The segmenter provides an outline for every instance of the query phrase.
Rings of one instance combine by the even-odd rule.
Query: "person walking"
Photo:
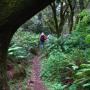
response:
[[[44,48],[44,43],[47,38],[47,37],[44,33],[43,31],[40,35],[40,47],[41,49]]]

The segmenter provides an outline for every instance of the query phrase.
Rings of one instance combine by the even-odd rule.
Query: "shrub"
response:
[[[33,33],[31,33],[27,31],[22,31],[22,30],[20,27],[13,37],[11,41],[9,49],[8,48],[8,53],[9,57],[12,57],[18,59],[28,58],[26,57],[30,54],[27,53],[31,53],[29,51],[29,48],[34,47],[36,45],[37,47],[38,43],[38,40],[39,36]]]
[[[42,66],[41,71],[41,76],[44,80],[45,79],[52,81],[56,81],[54,80],[60,81],[60,71],[61,67],[67,66],[70,62],[71,62],[69,57],[66,57],[68,56],[56,49],[53,49],[53,50],[54,51],[50,52],[49,57],[50,58],[46,59],[43,60],[41,66],[42,64],[41,68]]]
[[[83,81],[84,78],[87,82],[83,83],[82,86],[86,88],[87,87],[90,85],[90,82],[88,82],[89,74],[89,67],[81,68],[83,67],[81,67],[84,63],[86,67],[87,66],[90,59],[90,51],[89,49],[90,47],[86,47],[89,45],[90,46],[90,16],[88,13],[89,12],[84,11],[82,12],[81,12],[79,16],[80,16],[81,19],[80,20],[76,26],[75,30],[73,31],[72,32],[72,33],[65,36],[59,38],[55,38],[55,36],[51,36],[51,38],[47,41],[46,45],[47,49],[48,52],[49,50],[49,53],[48,58],[44,58],[41,64],[41,77],[46,81],[61,83],[60,79],[61,75],[61,72],[60,72],[62,68],[65,68],[70,66],[74,73],[73,73],[71,78],[73,78],[73,82],[71,86],[67,87],[71,90],[76,90],[78,85]],[[63,48],[65,50],[62,50],[62,46]],[[68,78],[66,77],[68,76],[64,77],[64,78]],[[78,84],[77,86],[77,82],[78,80]],[[62,86],[64,87],[68,86],[66,85],[67,86]],[[66,72],[69,73],[69,72],[70,71]],[[88,73],[88,77],[87,75]],[[57,88],[56,90],[58,90]]]
[[[85,58],[87,61],[90,61],[90,48],[87,48],[84,52]]]
[[[86,43],[89,44],[90,44],[90,34],[88,34],[85,38]]]
[[[17,59],[22,58],[22,59],[27,57],[27,52],[24,48],[19,46],[15,44],[13,44],[10,48],[9,46],[8,52],[8,56],[11,57],[16,58]]]
[[[77,71],[75,75],[75,79],[77,79],[73,82],[77,85],[78,88],[78,86],[84,89],[85,90],[89,90],[90,86],[90,63],[86,64],[82,64],[80,65],[80,69],[78,70]]]
[[[34,45],[38,45],[39,35],[26,31],[23,31],[19,28],[15,34],[12,39],[12,43],[13,42],[18,45],[24,48],[28,48],[34,46]]]

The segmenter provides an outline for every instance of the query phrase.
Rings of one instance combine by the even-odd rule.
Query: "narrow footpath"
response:
[[[39,56],[35,56],[32,60],[32,67],[31,76],[30,80],[28,84],[30,88],[30,89],[27,90],[47,90],[45,86],[40,78],[40,57]]]

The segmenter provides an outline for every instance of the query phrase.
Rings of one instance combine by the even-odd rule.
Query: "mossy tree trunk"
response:
[[[7,82],[7,70],[6,66],[7,64],[7,53],[10,41],[13,35],[19,26],[20,26],[26,21],[33,16],[38,12],[44,8],[48,5],[53,1],[55,0],[0,0],[0,90],[10,90]]]

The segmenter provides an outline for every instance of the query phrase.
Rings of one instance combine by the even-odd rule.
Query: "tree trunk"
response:
[[[0,90],[9,90],[8,83],[7,84],[7,79],[6,66],[6,52],[3,52],[3,54],[0,50]],[[0,48],[1,50],[1,46]]]
[[[79,0],[79,4],[81,12],[85,7],[84,6],[84,0]]]
[[[4,33],[4,31],[0,31],[0,90],[10,90],[8,85],[7,78],[7,59],[6,61],[7,53],[10,41],[12,36],[9,32],[5,31]]]
[[[60,15],[60,19],[59,30],[60,36],[62,32],[63,31],[63,27],[65,22],[65,14],[63,6],[63,2],[61,2],[61,6]]]
[[[59,30],[57,17],[56,12],[57,14],[56,10],[56,6],[54,1],[52,4],[51,2],[51,6],[53,13],[53,14],[55,25],[57,37],[61,36],[59,34]]]
[[[74,13],[75,12],[71,11],[70,18],[70,30],[69,30],[70,32],[70,34],[73,28],[73,19]]]
[[[74,12],[76,4],[76,1],[74,0],[68,0],[68,2],[70,9],[70,21],[69,19],[70,26],[70,30],[69,28],[70,33],[71,33],[73,26],[73,22]]]

